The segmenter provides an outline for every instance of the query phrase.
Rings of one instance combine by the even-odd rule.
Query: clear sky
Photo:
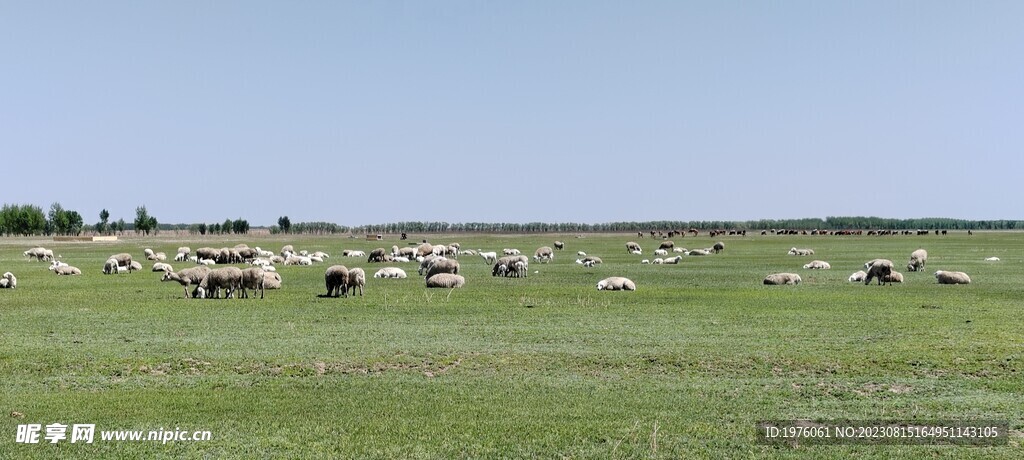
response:
[[[215,222],[242,217],[254,225],[274,224],[278,216],[351,225],[414,220],[461,222],[597,222],[644,220],[734,220],[862,215],[889,217],[1024,218],[1021,182],[1024,176],[1024,2],[1018,1],[514,1],[0,1],[0,202],[48,205],[56,200],[95,223],[102,207],[130,222],[139,204],[165,223]]]

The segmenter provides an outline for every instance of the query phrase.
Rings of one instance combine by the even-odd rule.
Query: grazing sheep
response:
[[[724,243],[722,242],[716,242],[713,246],[713,252],[717,254],[724,250]]]
[[[457,260],[440,257],[435,257],[427,268],[425,277],[429,278],[438,273],[444,273],[459,274],[459,263]]]
[[[444,288],[451,289],[464,287],[465,282],[465,278],[459,275],[448,273],[438,273],[426,279],[426,288]]]
[[[564,248],[564,242],[560,241],[555,241],[554,244],[554,248],[557,250],[563,250]]]
[[[222,268],[212,269],[200,282],[196,291],[199,298],[219,298],[219,293],[223,289],[225,294],[224,299],[231,298],[236,290],[240,288],[242,280],[243,274],[241,269],[237,267],[224,267]]]
[[[426,256],[419,259],[420,264],[418,268],[418,274],[422,276],[433,262],[433,260],[440,257],[432,254]]]
[[[118,265],[117,260],[113,259],[108,259],[105,263],[103,269],[103,274],[118,274]]]
[[[763,281],[763,284],[768,285],[796,285],[801,283],[802,281],[801,277],[797,274],[791,273],[774,273],[766,276]]]
[[[110,256],[107,260],[112,259],[116,261],[118,266],[127,267],[130,273],[134,268],[132,262],[132,258],[131,254],[125,253],[120,253]]]
[[[642,249],[638,243],[631,241],[626,243],[627,254],[628,253],[642,253]]]
[[[406,272],[400,268],[394,267],[386,267],[377,271],[373,276],[374,278],[399,279],[403,279],[407,278]]]
[[[220,251],[217,249],[209,247],[202,247],[197,249],[195,254],[199,260],[206,259],[215,260],[220,257]]]
[[[919,249],[912,252],[909,263],[908,263],[907,267],[909,271],[921,271],[924,269],[927,259],[927,251],[923,249]]]
[[[892,283],[902,283],[904,280],[902,273],[896,271],[892,271],[887,275],[883,275],[883,282]]]
[[[495,263],[497,259],[497,253],[493,251],[489,252],[483,252],[482,250],[478,250],[478,254],[484,259],[486,263]]]
[[[659,249],[672,250],[674,247],[674,242],[672,241],[664,241],[659,245]]]
[[[180,247],[176,250],[178,254],[184,254],[186,259],[188,258],[191,253],[191,248],[189,247]]]
[[[48,256],[52,260],[52,252],[42,247],[35,247],[23,252],[23,256],[27,257],[31,259],[33,258],[37,261],[46,261]]]
[[[552,248],[545,246],[544,247],[538,248],[535,252],[534,260],[540,262],[548,262],[554,258],[554,252]]]
[[[363,289],[365,285],[365,273],[363,269],[357,267],[349,270],[348,283],[348,289],[354,297],[357,288],[358,288],[360,296],[363,296]]]
[[[17,280],[14,274],[10,272],[5,272],[0,279],[0,288],[12,289],[16,288]]]
[[[349,275],[349,270],[344,265],[333,265],[326,270],[325,275],[325,282],[327,290],[326,297],[338,297],[342,295],[347,296],[348,281]]]
[[[934,274],[939,284],[971,284],[971,279],[965,272],[956,272],[939,270]]]
[[[861,271],[854,272],[848,279],[849,282],[857,282],[864,281],[866,278],[867,274],[865,271],[861,270]]]
[[[172,272],[174,271],[171,265],[165,263],[159,262],[155,262],[152,268],[152,272]]]
[[[430,254],[433,254],[433,245],[425,242],[421,244],[416,248],[416,257],[424,257]]]
[[[1000,261],[1000,258],[998,257],[993,257],[995,256],[991,257],[985,258],[985,261]]]
[[[376,248],[370,252],[367,261],[371,263],[385,262],[389,256],[384,248]]]
[[[154,251],[151,249],[147,248],[145,249],[144,250],[144,257],[148,258],[154,255]]]
[[[264,289],[270,290],[277,289],[281,289],[282,281],[281,275],[278,273],[264,270]]]
[[[82,274],[81,270],[75,267],[67,265],[63,265],[54,269],[54,273],[58,275],[80,275]]]
[[[185,253],[177,253],[173,260],[177,262],[178,261],[185,261],[189,260],[189,254]]]
[[[882,285],[884,278],[892,272],[894,264],[890,260],[884,259],[875,259],[869,262],[870,264],[867,268],[867,276],[865,279],[865,285],[868,285],[873,278],[878,278],[878,285]]]
[[[831,269],[830,263],[823,261],[818,260],[814,260],[809,263],[803,266],[804,269],[818,269],[827,270]]]
[[[503,251],[504,255],[520,255],[521,251],[517,249],[513,248],[504,248]]]
[[[248,298],[248,289],[252,289],[254,292],[254,296],[257,289],[260,293],[260,299],[263,299],[265,294],[265,274],[263,269],[258,267],[250,267],[242,270],[242,278],[240,284],[240,286],[242,293],[240,298]]]
[[[596,286],[598,290],[617,291],[623,290],[624,291],[636,291],[636,284],[630,279],[622,277],[609,277],[598,282]]]
[[[794,247],[789,250],[788,254],[790,255],[805,256],[810,255],[814,255],[814,251],[811,249],[799,249]]]
[[[677,256],[669,258],[665,258],[663,262],[665,264],[677,264],[681,261],[682,257],[683,256]]]

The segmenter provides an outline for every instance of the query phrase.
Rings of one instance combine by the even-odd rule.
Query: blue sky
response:
[[[268,2],[242,1],[119,2],[0,2],[0,165],[4,186],[0,202],[48,205],[56,200],[95,223],[102,207],[129,221],[142,203],[162,222],[214,222],[241,217],[265,226],[286,214],[294,221],[327,221],[350,225],[412,220],[526,222],[530,221],[729,220],[866,215],[889,217],[1024,218],[1019,182],[1024,172],[1024,27],[1024,3],[1011,1],[963,2],[681,2],[477,2]]]

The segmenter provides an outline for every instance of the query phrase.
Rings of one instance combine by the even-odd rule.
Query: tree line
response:
[[[415,221],[356,226],[346,226],[328,222],[306,222],[292,223],[288,216],[280,216],[276,224],[269,227],[271,233],[307,234],[326,235],[332,234],[464,233],[548,233],[629,232],[706,230],[766,230],[775,229],[808,230],[1005,230],[1024,229],[1024,220],[972,220],[945,218],[924,218],[902,219],[856,216],[773,220],[767,219],[744,221],[629,221],[592,224],[567,222],[563,223],[498,223],[468,222],[460,223]],[[84,224],[83,218],[77,211],[64,209],[60,203],[53,203],[47,214],[36,205],[4,204],[0,211],[0,235],[9,236],[98,234],[103,235],[131,232],[148,235],[163,230],[185,231],[196,235],[219,234],[248,234],[252,227],[246,219],[225,219],[223,223],[162,224],[143,206],[137,207],[134,221],[128,223],[123,219],[111,222],[109,210],[104,209],[99,213],[100,220],[94,225]]]

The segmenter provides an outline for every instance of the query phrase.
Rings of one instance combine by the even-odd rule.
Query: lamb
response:
[[[300,250],[297,254],[304,257],[308,257],[309,256],[309,252],[306,250]]]
[[[66,266],[70,265],[62,261],[54,260],[48,268],[48,270],[52,271],[59,267]]]
[[[602,259],[598,257],[594,256],[588,256],[584,258],[575,260],[577,264],[581,264],[588,267],[599,264],[603,263]]]
[[[330,258],[330,256],[328,253],[321,251],[316,251],[311,254],[311,256],[316,257],[322,258],[323,259]]]
[[[321,257],[319,257],[314,255],[311,255],[307,256],[307,258],[316,263],[323,263],[324,261],[325,260]]]
[[[81,270],[75,267],[67,265],[63,265],[54,269],[54,273],[58,275],[80,275],[82,274]]]
[[[554,248],[557,250],[563,250],[564,248],[564,242],[560,241],[555,241],[554,244]]]
[[[407,278],[406,272],[400,268],[394,267],[386,267],[377,271],[373,276],[375,278],[384,278],[403,279]]]
[[[890,274],[883,276],[883,282],[894,283],[902,283],[904,279],[902,273],[895,271],[891,271]]]
[[[131,254],[125,253],[120,253],[110,256],[107,260],[112,259],[116,261],[118,266],[129,267],[128,271],[131,272],[134,268],[132,264],[132,258]]]
[[[965,272],[956,272],[939,270],[934,274],[939,284],[971,284],[971,279]]]
[[[365,252],[360,250],[351,250],[353,251],[348,251],[348,254],[342,254],[354,258],[359,257],[365,257],[367,256]]]
[[[392,258],[393,262],[400,263],[406,263],[410,262],[410,259],[406,257],[398,256],[400,257],[394,257]]]
[[[631,241],[626,243],[627,254],[628,253],[634,253],[634,251],[636,251],[640,253],[642,253],[642,249],[638,243]]]
[[[256,258],[250,262],[250,265],[264,267],[273,265],[271,264],[273,263],[269,260],[264,258]]]
[[[724,243],[722,242],[716,242],[713,246],[714,253],[718,254],[719,253],[724,250]]]
[[[166,254],[162,252],[158,252],[147,256],[147,260],[154,261],[164,261],[167,259]]]
[[[766,276],[763,281],[763,284],[768,285],[796,285],[801,283],[802,281],[801,277],[797,274],[791,273],[774,273]]]
[[[389,257],[384,248],[377,248],[372,250],[369,255],[367,261],[370,263],[384,262],[387,256]]]
[[[152,272],[172,272],[174,271],[172,266],[168,264],[161,262],[155,262],[152,268]]]
[[[831,269],[830,263],[823,261],[818,260],[814,260],[809,263],[803,266],[804,269],[818,269],[827,270]]]
[[[292,245],[287,245],[283,246],[279,254],[283,257],[287,258],[287,254],[292,254],[296,253]]]
[[[665,264],[677,264],[681,261],[682,257],[683,256],[677,256],[669,258],[665,258],[663,262]]]
[[[799,249],[794,247],[789,250],[788,254],[790,255],[805,256],[810,255],[814,255],[814,251],[811,249]]]
[[[274,256],[275,255],[271,252],[266,250],[264,250],[257,246],[255,249],[257,257],[265,258],[269,258]]]
[[[477,255],[477,251],[470,249],[466,249],[468,250],[460,250],[459,253],[461,255],[465,255],[472,256]]]
[[[554,259],[554,252],[552,248],[545,246],[544,247],[538,248],[535,252],[534,260],[540,262],[547,262]]]
[[[649,264],[652,262],[648,259],[643,259],[642,261],[641,259],[641,264]]]
[[[269,259],[272,264],[282,264],[287,260],[283,257],[278,255],[274,255],[276,256],[273,256]]]
[[[482,250],[478,250],[478,254],[484,259],[486,263],[495,263],[497,259],[497,253],[493,251],[489,252],[483,252]]]
[[[199,265],[204,266],[216,265],[216,261],[212,259],[200,259],[195,262]]]
[[[578,250],[577,255],[581,257],[585,257],[588,255],[583,251],[579,251]]]
[[[914,272],[923,270],[927,259],[927,251],[923,249],[919,249],[914,251],[913,251],[910,257],[910,260],[907,266],[907,269]]]
[[[186,259],[190,256],[191,252],[191,248],[189,247],[179,247],[177,250],[177,254],[182,254],[184,255],[184,259]]]
[[[242,270],[242,278],[240,284],[241,292],[242,290],[241,298],[248,298],[248,289],[252,289],[255,293],[258,289],[260,293],[260,299],[263,299],[265,294],[265,274],[263,269],[258,267],[252,267]]]
[[[659,245],[659,249],[671,250],[674,246],[674,242],[672,241],[664,241]]]
[[[444,273],[459,274],[459,264],[457,260],[440,257],[435,257],[427,268],[425,277],[429,278],[438,273]]]
[[[186,253],[177,253],[173,260],[177,262],[178,261],[185,261],[189,260],[189,255]]]
[[[654,251],[654,255],[657,256],[666,256],[668,253],[668,251],[664,249],[658,249]]]
[[[211,270],[205,266],[197,266],[184,269],[179,272],[165,272],[162,281],[175,281],[183,286],[185,294],[185,298],[189,298],[189,293],[188,289],[190,285],[196,285],[196,290],[198,290],[198,286],[201,282]],[[198,298],[198,292],[194,292],[193,296]]]
[[[237,267],[224,267],[211,270],[200,282],[196,291],[199,298],[218,298],[221,288],[226,292],[224,298],[231,298],[236,290],[240,288],[242,280],[243,274],[241,269]]]
[[[12,289],[16,288],[17,280],[14,274],[10,272],[5,272],[0,279],[0,288]]]
[[[642,251],[638,251],[640,250],[636,251],[632,251],[631,254],[636,255],[642,255]]]
[[[892,273],[893,265],[892,261],[885,259],[874,259],[868,267],[867,276],[865,279],[865,285],[868,285],[872,279],[877,277],[879,285],[883,284],[884,277]]]
[[[103,269],[103,274],[114,274],[118,273],[118,264],[116,259],[108,259],[105,263]]]
[[[348,283],[348,288],[354,297],[357,288],[358,288],[360,296],[363,296],[363,288],[365,284],[365,273],[363,269],[357,267],[349,270]]]
[[[866,278],[867,274],[865,271],[861,270],[861,271],[854,272],[848,279],[849,282],[858,282],[862,281]]]
[[[673,252],[678,253],[686,253],[689,251],[685,248],[681,247],[675,247],[674,249],[673,247]]]
[[[598,282],[596,286],[598,290],[617,291],[623,290],[624,291],[636,291],[636,284],[630,279],[622,277],[609,277]]]
[[[711,254],[711,252],[704,249],[695,249],[688,252],[687,255],[692,256],[706,256]]]
[[[521,251],[517,249],[513,248],[504,248],[503,251],[504,255],[520,255]]]
[[[327,290],[326,297],[338,297],[342,295],[347,296],[349,272],[346,266],[340,265],[333,265],[326,270],[325,275],[325,282]]]
[[[991,257],[985,258],[985,261],[1000,261],[1000,258],[998,257],[993,257],[995,256]]]
[[[464,287],[465,282],[465,278],[459,275],[448,273],[438,273],[426,279],[426,288],[444,288],[451,289]]]

